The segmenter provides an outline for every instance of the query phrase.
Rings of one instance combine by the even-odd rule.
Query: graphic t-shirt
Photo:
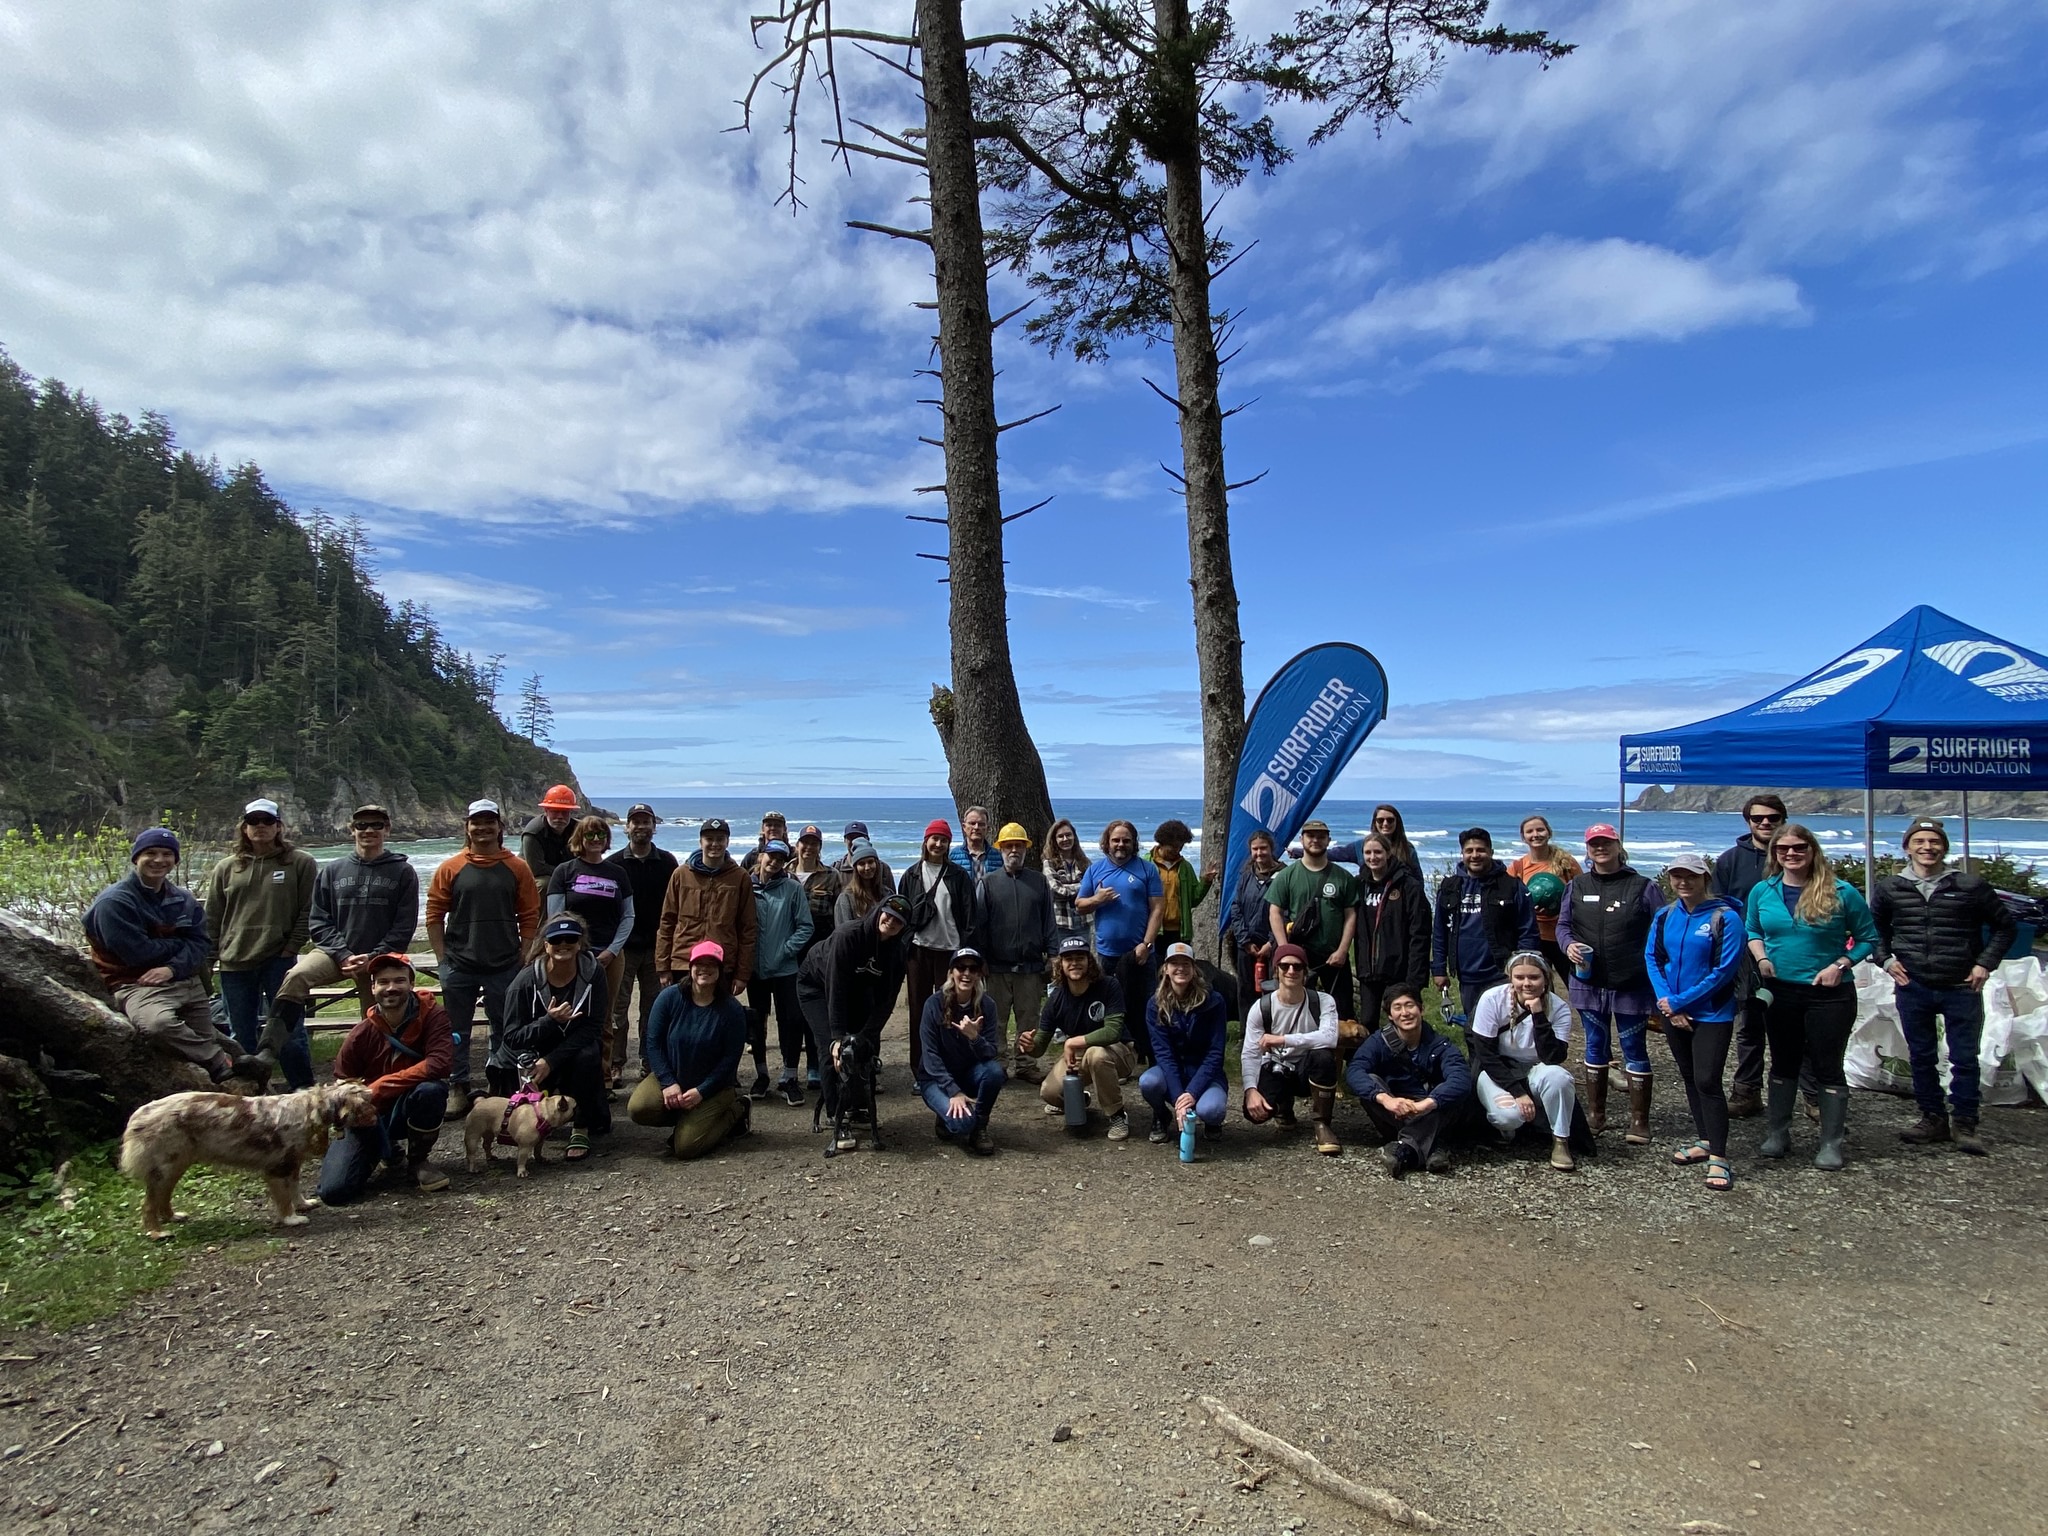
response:
[[[1093,862],[1084,877],[1077,896],[1084,899],[1105,890],[1116,890],[1119,899],[1093,909],[1097,953],[1106,958],[1121,958],[1143,940],[1149,917],[1150,900],[1164,898],[1164,888],[1157,869],[1149,860],[1134,856],[1121,866],[1106,857]]]
[[[1342,939],[1346,912],[1358,903],[1357,878],[1333,862],[1320,871],[1309,870],[1304,862],[1297,862],[1280,869],[1266,891],[1268,904],[1280,906],[1290,926],[1306,912],[1312,902],[1320,902],[1319,920],[1312,941],[1303,944],[1312,965],[1321,965]]]
[[[565,909],[583,918],[589,927],[589,946],[594,952],[608,948],[616,936],[623,914],[624,898],[629,887],[623,872],[608,861],[594,865],[577,856],[555,867],[549,879],[548,896],[563,896]]]

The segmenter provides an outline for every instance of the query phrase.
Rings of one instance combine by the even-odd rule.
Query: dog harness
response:
[[[550,1133],[552,1129],[542,1110],[543,1096],[537,1088],[527,1086],[520,1089],[508,1098],[497,1135],[497,1143],[503,1145],[516,1145],[516,1141],[509,1132],[509,1121],[515,1109],[523,1105],[530,1105],[534,1108],[538,1138],[544,1140]]]

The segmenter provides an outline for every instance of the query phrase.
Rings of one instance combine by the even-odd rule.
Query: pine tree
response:
[[[546,745],[552,738],[553,716],[552,706],[542,689],[542,676],[537,673],[531,673],[521,687],[520,702],[515,713],[515,722],[517,729],[537,745]]]

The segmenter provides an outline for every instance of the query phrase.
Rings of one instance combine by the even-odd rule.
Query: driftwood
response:
[[[0,1076],[10,1087],[11,1112],[0,1126],[0,1166],[14,1165],[22,1148],[59,1141],[57,1121],[63,1105],[92,1103],[99,1112],[92,1117],[117,1127],[136,1106],[171,1093],[209,1086],[205,1071],[156,1047],[119,1012],[93,966],[76,949],[15,918],[0,913],[0,1060],[8,1061]]]
[[[1401,1526],[1424,1530],[1444,1530],[1442,1522],[1385,1491],[1360,1485],[1330,1468],[1313,1455],[1241,1419],[1214,1397],[1202,1396],[1197,1403],[1221,1431],[1279,1462],[1304,1482]]]

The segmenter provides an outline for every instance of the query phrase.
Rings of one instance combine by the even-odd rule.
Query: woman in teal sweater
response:
[[[1820,1088],[1820,1146],[1813,1166],[1830,1171],[1842,1168],[1848,1094],[1843,1063],[1858,1007],[1850,977],[1854,964],[1874,953],[1878,932],[1862,893],[1836,876],[1816,836],[1804,826],[1788,823],[1774,838],[1763,881],[1749,893],[1746,915],[1748,947],[1763,981],[1757,996],[1767,998],[1766,1031],[1770,1052],[1766,1134],[1758,1152],[1766,1158],[1787,1156],[1802,1060],[1809,1065]]]

